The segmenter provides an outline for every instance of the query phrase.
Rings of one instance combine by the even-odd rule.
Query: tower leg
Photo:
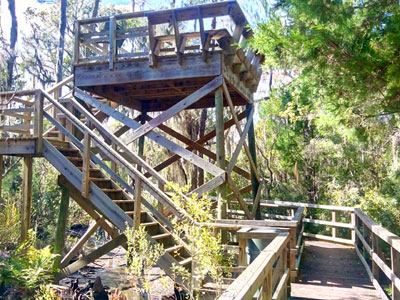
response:
[[[25,156],[23,162],[23,200],[21,210],[21,230],[20,243],[26,240],[28,235],[28,231],[31,226],[31,216],[32,194],[32,174],[33,160],[31,156]]]
[[[58,266],[61,260],[61,255],[63,251],[65,243],[65,233],[68,217],[68,212],[70,197],[70,192],[68,187],[61,185],[61,198],[59,210],[59,214],[56,232],[54,248],[54,254],[58,254],[60,255],[55,261],[55,267],[59,267]]]
[[[216,120],[215,124],[216,130],[216,144],[217,164],[221,169],[226,170],[225,152],[224,131],[224,113],[223,96],[223,92],[222,88],[218,88],[215,93],[215,102]],[[218,209],[217,213],[218,215],[218,219],[226,219],[227,215],[226,194],[226,185],[224,182],[218,189],[217,193]],[[222,241],[224,244],[227,240],[227,233],[222,230]]]

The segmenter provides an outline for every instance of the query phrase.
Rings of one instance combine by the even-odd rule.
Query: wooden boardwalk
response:
[[[320,241],[305,241],[305,249],[302,260],[298,277],[296,283],[292,283],[291,298],[296,300],[309,299],[318,300],[316,299],[342,300],[346,299],[351,300],[361,299],[370,300],[381,299],[372,285],[364,268],[353,247],[346,246]]]

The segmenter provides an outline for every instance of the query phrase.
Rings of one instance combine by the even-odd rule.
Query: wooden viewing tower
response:
[[[305,232],[304,222],[333,227],[332,236],[325,239],[375,251],[379,245],[368,246],[367,235],[387,241],[393,251],[392,268],[388,270],[373,263],[374,279],[378,267],[391,274],[395,298],[399,300],[398,255],[400,247],[394,235],[377,228],[367,216],[357,209],[260,200],[263,181],[257,170],[253,117],[254,113],[253,95],[260,81],[263,56],[243,46],[253,34],[243,13],[236,0],[162,11],[140,12],[75,21],[75,57],[73,75],[48,90],[34,90],[0,93],[1,100],[0,129],[4,132],[0,143],[0,159],[4,154],[24,157],[22,221],[22,240],[26,237],[30,224],[32,176],[32,157],[45,157],[58,171],[62,195],[55,252],[61,254],[59,279],[75,272],[118,246],[126,247],[126,238],[123,233],[126,226],[134,227],[145,226],[148,240],[154,243],[162,243],[166,251],[157,264],[169,275],[174,264],[193,269],[191,253],[184,241],[172,234],[174,228],[169,216],[186,217],[186,212],[176,206],[164,188],[167,182],[160,172],[181,159],[204,171],[208,181],[192,188],[191,192],[200,195],[215,192],[217,217],[213,226],[222,232],[223,241],[236,243],[238,260],[233,273],[238,276],[219,299],[251,299],[259,292],[261,299],[287,299],[290,294],[290,283],[296,278],[304,245],[303,236],[322,239],[325,237]],[[214,128],[196,141],[168,126],[167,121],[186,110],[207,108],[215,110]],[[65,224],[70,197],[95,220],[85,234],[67,253],[63,253]],[[88,255],[71,263],[84,244],[100,226],[113,238]],[[144,155],[145,142],[168,150],[171,156],[157,165],[151,165]],[[270,243],[249,266],[246,251],[250,239],[267,239]],[[332,221],[316,220],[304,218],[305,208],[332,209]],[[234,151],[228,160],[224,145],[227,129],[235,127],[238,137]],[[261,206],[287,209],[291,212],[286,215],[261,213]],[[194,287],[210,300],[215,298],[214,291],[204,283]],[[237,166],[236,162],[242,149],[248,162],[248,170]],[[350,224],[337,222],[337,210],[349,215]],[[350,236],[346,239],[338,237],[337,227],[349,230]],[[135,118],[121,112],[122,106],[139,112]],[[107,125],[109,119],[118,121],[122,126],[115,131]],[[62,96],[60,91],[73,81],[73,88]],[[133,183],[123,180],[120,170],[133,179]],[[215,139],[215,148],[206,145]],[[136,151],[128,145],[137,142]],[[252,194],[251,199],[244,199],[244,194]]]

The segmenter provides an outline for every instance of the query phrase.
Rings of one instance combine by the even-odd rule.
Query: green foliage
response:
[[[127,238],[127,244],[128,248],[127,255],[128,268],[131,275],[138,277],[139,286],[138,287],[142,294],[150,292],[150,274],[149,272],[159,259],[166,252],[160,243],[153,244],[146,238],[147,234],[144,226],[141,226],[136,230],[132,227],[127,226],[127,228],[124,232]]]
[[[19,208],[15,202],[8,198],[2,200],[4,202],[0,204],[1,209],[0,210],[0,249],[4,249],[17,243],[20,233],[20,217]]]
[[[11,253],[10,258],[6,259],[0,259],[0,284],[2,287],[13,286],[22,287],[32,291],[43,283],[50,283],[53,278],[53,264],[57,255],[53,255],[49,246],[42,249],[36,249],[34,245],[36,238],[33,231],[29,231],[29,234],[27,240]]]
[[[50,285],[40,285],[36,293],[35,294],[35,300],[51,300],[58,299],[54,290],[55,289],[52,289]]]
[[[183,220],[173,219],[174,229],[174,234],[178,237],[184,237],[185,244],[191,252],[195,267],[195,274],[189,275],[186,270],[178,266],[174,266],[174,270],[181,276],[187,279],[194,275],[201,282],[208,274],[221,289],[222,285],[222,280],[228,269],[231,264],[231,257],[226,257],[220,235],[217,235],[209,226],[200,226],[199,223],[210,223],[214,218],[212,211],[212,200],[204,194],[200,199],[196,193],[189,196],[182,196],[188,193],[188,187],[182,187],[173,183],[166,184],[166,190],[172,193],[172,199],[177,207],[185,210],[188,216],[183,218]],[[191,288],[185,287],[187,291],[191,291]]]
[[[261,120],[256,129],[259,153],[263,159],[259,161],[264,177],[268,178],[267,189],[268,197],[288,200],[360,206],[377,221],[396,232],[400,232],[400,221],[398,215],[400,196],[398,188],[398,140],[400,84],[397,79],[400,56],[400,7],[396,1],[387,0],[349,1],[328,1],[278,0],[268,12],[268,21],[258,25],[250,46],[265,54],[267,67],[274,75],[274,88],[270,93],[268,101],[263,101],[260,106]]]

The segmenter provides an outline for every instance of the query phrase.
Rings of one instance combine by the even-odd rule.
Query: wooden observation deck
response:
[[[240,7],[235,0],[207,5],[187,7],[171,10],[141,12],[77,21],[76,30],[74,81],[75,86],[79,88],[140,111],[145,104],[147,112],[163,111],[180,101],[219,76],[223,76],[235,106],[251,103],[261,77],[261,67],[263,56],[243,47],[252,32]],[[214,107],[214,95],[207,94],[187,108],[205,108]]]
[[[253,118],[254,108],[252,95],[259,83],[263,57],[244,47],[246,40],[252,35],[242,11],[234,1],[155,12],[144,12],[76,21],[76,32],[74,74],[47,90],[32,90],[0,93],[0,163],[4,155],[23,156],[23,202],[21,206],[22,239],[26,238],[31,219],[33,158],[43,157],[60,173],[57,183],[62,192],[55,250],[61,257],[59,279],[70,275],[119,246],[126,247],[125,227],[145,227],[147,241],[164,245],[165,252],[157,264],[172,278],[175,264],[195,274],[197,265],[185,238],[174,234],[173,216],[177,221],[190,219],[184,207],[177,206],[172,197],[164,188],[167,183],[164,170],[182,160],[203,171],[203,181],[192,185],[190,194],[215,195],[215,220],[210,223],[192,223],[198,226],[209,226],[220,232],[227,251],[232,251],[235,258],[231,278],[224,278],[222,283],[197,281],[195,276],[191,276],[191,289],[203,299],[238,300],[264,299],[269,300],[289,299],[291,295],[297,299],[400,299],[400,238],[374,222],[358,208],[276,201],[260,200],[264,184],[257,166]],[[215,126],[194,140],[186,134],[168,126],[166,122],[186,109],[212,108],[216,111],[209,119]],[[88,231],[64,254],[64,233],[70,197],[93,219]],[[76,255],[100,226],[112,239],[81,259]],[[155,163],[144,156],[145,143],[155,149],[164,148],[165,160]],[[225,138],[230,127],[235,128],[239,137],[229,158],[225,152]],[[248,260],[247,252],[253,239],[269,242],[252,262]],[[315,210],[329,212],[331,219],[315,219]],[[136,116],[129,115],[120,106],[132,108],[138,112]],[[117,129],[108,126],[110,119],[122,125]],[[242,159],[249,163],[240,166],[236,163],[243,149]],[[137,150],[127,146],[137,140]],[[187,283],[183,278],[175,277],[177,283]],[[60,94],[72,83],[69,93]],[[349,263],[356,264],[353,268],[345,268]],[[180,193],[183,200],[189,195]]]

